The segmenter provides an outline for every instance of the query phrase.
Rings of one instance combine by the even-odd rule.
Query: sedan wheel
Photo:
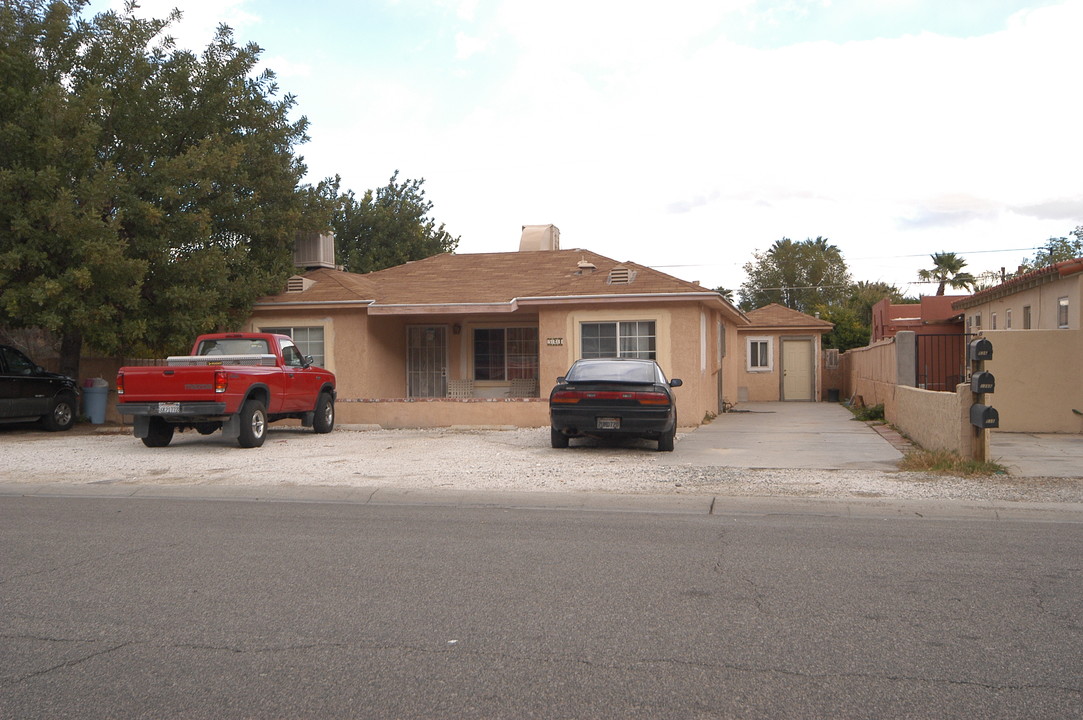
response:
[[[569,447],[569,438],[557,428],[551,428],[551,446],[555,449],[564,449]]]

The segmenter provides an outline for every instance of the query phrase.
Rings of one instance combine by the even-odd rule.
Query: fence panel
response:
[[[969,364],[966,355],[967,342],[975,335],[967,334],[917,334],[916,339],[916,369],[917,387],[929,390],[955,393],[957,385],[966,381]]]

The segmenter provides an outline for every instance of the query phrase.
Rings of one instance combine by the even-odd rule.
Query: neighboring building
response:
[[[1079,383],[1083,345],[1080,306],[1083,301],[1083,257],[1051,265],[1019,276],[953,304],[955,309],[965,312],[967,325],[971,332],[984,334],[993,343],[993,359],[985,363],[986,369],[996,376],[996,391],[986,398],[1000,413],[1000,431],[1083,433],[1083,384]]]
[[[893,337],[900,331],[912,331],[918,334],[940,334],[949,335],[963,333],[962,313],[953,308],[953,304],[970,296],[921,296],[920,303],[893,304],[886,298],[875,304],[872,309],[872,325],[871,342]]]
[[[983,290],[953,304],[954,309],[965,312],[967,333],[976,333],[986,330],[1031,330],[1080,329],[1080,304],[1083,293],[1083,257],[1052,265],[1020,275],[994,287]]]
[[[677,392],[680,425],[694,425],[736,397],[739,375],[744,375],[736,331],[749,325],[749,319],[718,293],[635,263],[622,263],[583,249],[560,250],[555,227],[547,237],[525,233],[519,253],[444,254],[367,274],[353,274],[322,266],[290,279],[286,292],[258,300],[245,329],[289,333],[305,352],[337,374],[339,422],[405,426],[496,425],[538,426],[548,424],[547,396],[556,379],[579,357],[622,355],[656,359],[669,377],[680,377],[685,383]]]
[[[816,401],[822,396],[821,355],[822,336],[834,327],[830,322],[773,303],[746,313],[750,324],[738,329],[744,360],[737,391],[737,402],[804,401]]]

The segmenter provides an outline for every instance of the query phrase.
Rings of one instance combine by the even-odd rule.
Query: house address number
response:
[[[562,337],[557,337],[555,338],[547,338],[546,344],[549,346],[562,346],[564,343]]]

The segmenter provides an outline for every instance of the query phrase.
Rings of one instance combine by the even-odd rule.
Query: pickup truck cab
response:
[[[198,336],[189,356],[173,356],[166,359],[165,365],[121,367],[117,375],[118,413],[133,417],[134,435],[149,447],[163,447],[169,444],[176,430],[194,429],[201,434],[209,434],[221,429],[225,437],[235,439],[243,448],[260,447],[264,442],[268,423],[288,418],[297,419],[318,433],[330,433],[334,426],[335,377],[331,372],[313,365],[311,357],[303,357],[290,336],[265,333],[220,333]]]

